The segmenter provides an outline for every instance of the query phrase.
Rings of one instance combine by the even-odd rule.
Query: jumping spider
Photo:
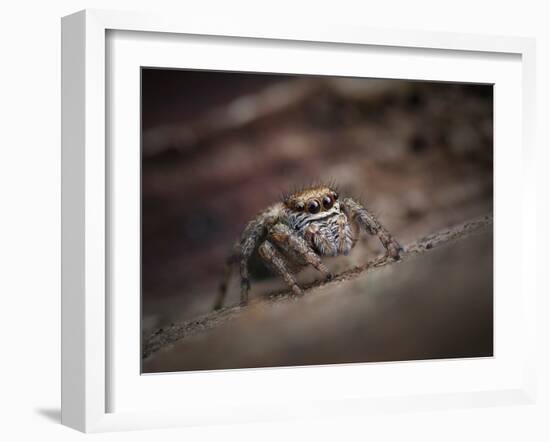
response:
[[[241,305],[247,305],[250,286],[249,274],[251,258],[258,255],[269,268],[281,276],[297,296],[303,293],[292,275],[308,265],[312,266],[321,273],[326,280],[332,279],[333,275],[321,260],[322,256],[347,255],[357,242],[358,227],[364,229],[367,233],[378,236],[389,257],[397,260],[403,249],[399,244],[368,210],[351,198],[340,199],[333,186],[319,185],[303,189],[287,195],[279,202],[262,211],[248,223],[226,262],[226,271],[215,306],[215,310],[222,307],[233,266],[238,264],[240,268],[241,284]]]

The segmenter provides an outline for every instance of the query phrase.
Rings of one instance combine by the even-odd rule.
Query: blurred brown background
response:
[[[142,326],[144,338],[160,328],[208,312],[213,304],[227,252],[248,220],[291,187],[314,180],[335,179],[343,193],[360,198],[403,245],[443,228],[492,212],[493,154],[493,86],[424,82],[148,69],[142,69]],[[162,371],[484,356],[492,355],[493,336],[492,293],[492,232],[441,248],[412,261],[387,268],[287,305],[251,308],[237,321],[159,351],[144,361],[143,371]],[[350,256],[326,260],[335,272],[364,262],[381,251],[376,239],[363,236]],[[277,277],[253,283],[251,296],[285,287]],[[236,276],[229,288],[228,305],[238,303],[238,280]],[[317,275],[307,270],[298,279],[308,282]]]

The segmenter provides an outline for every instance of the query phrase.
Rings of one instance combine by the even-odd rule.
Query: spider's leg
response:
[[[389,256],[397,260],[404,249],[400,245],[384,227],[380,223],[375,216],[360,204],[350,198],[343,199],[343,208],[347,215],[353,220],[362,228],[372,235],[377,235],[381,243],[386,249]]]
[[[300,255],[307,263],[311,265],[322,274],[328,280],[332,279],[333,275],[332,274],[322,261],[321,258],[306,241],[302,237],[297,235],[287,226],[283,224],[277,224],[272,227],[269,233],[269,238],[284,250],[290,250]]]
[[[248,293],[250,289],[250,283],[248,267],[248,258],[241,258],[240,264],[241,286],[241,296],[240,303],[242,307],[248,303]]]
[[[333,244],[328,241],[325,236],[321,235],[320,231],[318,226],[314,224],[310,224],[306,229],[304,235],[307,243],[314,244],[321,253],[326,256],[332,256],[336,254],[336,250],[333,245]]]
[[[342,213],[337,217],[338,235],[338,250],[339,254],[346,254],[350,251],[353,246],[354,242],[353,235],[351,230],[348,226],[348,221],[346,216]]]
[[[233,270],[238,261],[238,254],[234,252],[226,260],[224,270],[224,276],[219,288],[218,296],[214,305],[214,311],[222,308],[225,298],[229,282],[231,278]]]
[[[354,240],[351,229],[349,229],[346,215],[339,214],[336,220],[338,231],[337,239],[334,244],[328,240],[325,236],[321,234],[319,227],[315,224],[310,224],[305,231],[305,238],[307,243],[312,244],[319,250],[321,255],[328,256],[335,256],[341,254],[347,254],[353,246]]]
[[[267,213],[264,212],[257,216],[254,220],[250,221],[244,230],[240,242],[237,247],[239,251],[238,255],[240,258],[241,292],[241,299],[240,304],[245,306],[248,302],[248,293],[250,289],[250,284],[248,264],[249,260],[259,243],[265,236],[268,227],[273,222]]]
[[[276,249],[270,241],[266,239],[260,246],[258,250],[260,255],[273,269],[277,271],[296,295],[302,295],[303,293],[302,289],[297,284],[294,278],[285,265],[284,259],[280,252]]]

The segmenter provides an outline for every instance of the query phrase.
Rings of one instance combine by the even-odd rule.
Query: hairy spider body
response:
[[[222,306],[233,267],[238,264],[240,268],[241,284],[241,305],[248,303],[248,294],[250,287],[250,262],[253,257],[259,256],[268,267],[282,277],[295,294],[299,295],[303,293],[293,275],[310,264],[326,279],[332,279],[332,275],[321,259],[322,256],[335,256],[348,254],[355,245],[360,227],[371,235],[377,235],[391,258],[398,259],[402,249],[399,244],[368,210],[351,198],[339,199],[339,195],[332,187],[322,185],[307,188],[294,192],[284,197],[282,202],[278,202],[260,213],[248,223],[226,262],[226,271],[215,306],[216,310]]]

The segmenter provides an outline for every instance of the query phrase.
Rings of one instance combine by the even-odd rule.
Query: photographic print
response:
[[[148,68],[141,69],[141,286],[142,373],[146,373],[485,357],[493,356],[493,85],[487,84]]]

